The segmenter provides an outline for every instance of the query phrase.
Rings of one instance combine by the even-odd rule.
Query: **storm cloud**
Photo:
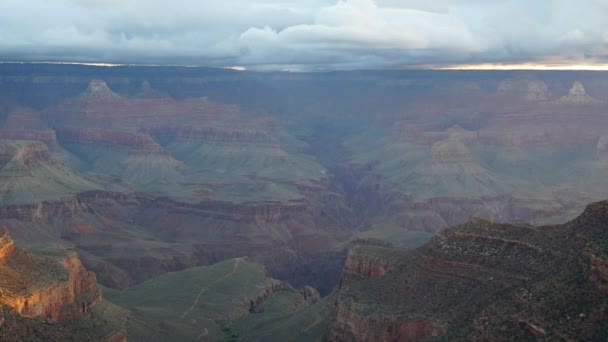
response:
[[[0,59],[17,61],[54,61],[229,66],[241,66],[261,70],[304,70],[394,68],[421,65],[439,65],[489,62],[500,63],[523,62],[552,63],[607,63],[608,56],[608,1],[604,0],[512,0],[508,1],[464,0],[310,0],[306,1],[284,0],[176,0],[171,2],[155,0],[1,0],[0,5]]]

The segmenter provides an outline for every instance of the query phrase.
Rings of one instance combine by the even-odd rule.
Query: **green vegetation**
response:
[[[109,301],[132,310],[134,318],[129,324],[129,341],[195,340],[200,337],[208,335],[212,340],[222,340],[226,335],[222,328],[226,323],[249,315],[251,301],[264,294],[268,288],[279,286],[280,282],[266,277],[264,266],[241,259],[230,259],[211,266],[199,267],[177,272],[167,273],[125,290],[105,289],[104,294]]]
[[[223,341],[226,342],[236,342],[240,339],[239,338],[238,334],[233,331],[231,326],[225,326],[221,328],[221,329],[225,336],[224,337]]]
[[[294,302],[298,299],[296,294],[285,292],[263,303],[259,313],[255,313],[233,323],[234,330],[238,332],[241,340],[246,341],[323,341],[333,314],[332,307],[333,297],[329,297],[313,305],[300,308],[294,306]]]

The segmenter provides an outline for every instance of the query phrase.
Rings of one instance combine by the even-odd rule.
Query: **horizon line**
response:
[[[77,65],[101,67],[123,67],[127,66],[138,67],[173,67],[196,68],[211,68],[238,71],[246,71],[263,73],[268,72],[297,73],[313,73],[339,71],[347,72],[352,71],[403,71],[407,70],[452,71],[608,71],[608,64],[562,64],[554,63],[548,64],[527,62],[525,63],[493,63],[459,64],[435,65],[431,64],[403,66],[399,68],[386,68],[368,69],[366,68],[342,70],[344,69],[326,70],[319,70],[303,71],[286,69],[268,70],[261,71],[238,65],[226,66],[216,66],[194,65],[181,64],[125,63],[91,62],[55,61],[0,61],[0,64],[40,64],[63,65]]]

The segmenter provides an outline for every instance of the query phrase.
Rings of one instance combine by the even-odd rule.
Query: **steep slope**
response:
[[[603,318],[608,304],[605,295],[605,238],[608,231],[608,202],[600,202],[589,206],[577,219],[562,225],[538,227],[523,225],[498,224],[482,220],[477,220],[441,232],[430,242],[414,252],[393,260],[392,270],[380,277],[372,271],[369,280],[347,283],[338,292],[336,302],[336,317],[329,334],[330,341],[416,341],[442,336],[438,339],[511,341],[536,338],[551,340],[600,340],[608,334],[608,326]],[[386,268],[382,263],[375,262],[374,269]]]
[[[37,162],[18,168],[9,163],[1,171],[11,177],[0,185],[6,187],[0,222],[6,224],[20,243],[78,248],[86,265],[95,271],[104,285],[120,288],[138,283],[164,272],[211,264],[230,258],[245,256],[266,264],[273,275],[293,282],[299,286],[314,282],[327,293],[339,278],[334,271],[315,280],[313,274],[327,268],[337,272],[345,251],[333,251],[333,245],[347,229],[348,211],[339,195],[329,190],[327,170],[305,151],[309,146],[289,133],[274,119],[262,114],[244,112],[234,105],[221,104],[202,97],[175,100],[144,82],[134,98],[119,94],[103,80],[94,79],[77,95],[62,99],[38,113],[32,110],[14,110],[0,132],[12,140],[9,144],[22,146],[14,138],[30,136],[36,140],[46,139],[45,132],[50,132],[49,151],[37,152]],[[32,142],[31,148],[44,149],[39,142]],[[325,261],[327,255],[339,255],[336,260]]]
[[[607,98],[605,73],[439,72],[429,71],[293,74],[232,73],[224,70],[138,67],[96,68],[80,66],[4,65],[0,67],[0,116],[5,119],[0,136],[10,140],[34,140],[46,143],[53,163],[72,173],[66,180],[55,174],[9,179],[5,186],[24,185],[15,190],[26,198],[0,208],[0,223],[7,226],[18,243],[39,247],[77,249],[86,267],[96,272],[101,283],[116,288],[130,287],[165,273],[245,256],[264,264],[272,276],[301,287],[310,283],[325,295],[337,284],[347,248],[356,242],[380,239],[396,246],[414,248],[428,241],[437,231],[478,216],[508,222],[558,223],[574,217],[588,203],[606,196],[605,161],[606,103],[589,100]],[[50,184],[48,191],[62,196],[38,199],[26,191],[41,182]],[[360,253],[360,270],[351,274],[355,280],[365,276],[369,264],[377,261]],[[311,331],[321,328],[311,316],[323,310],[311,309],[303,317]],[[271,326],[272,315],[244,324]],[[283,322],[292,329],[301,317],[296,312]],[[94,188],[81,186],[81,179],[95,184]],[[283,337],[290,330],[277,327]]]
[[[287,298],[296,307],[306,307],[312,299],[307,302],[307,296],[319,296],[314,290],[300,293],[281,281],[267,277],[263,266],[240,258],[227,260],[209,267],[200,267],[163,275],[149,280],[137,286],[122,291],[106,290],[106,296],[110,301],[133,310],[134,318],[128,325],[129,340],[136,341],[189,340],[221,340],[227,331],[224,327],[234,321],[255,313],[267,301],[274,297]]]
[[[28,340],[39,340],[59,341],[65,338],[93,338],[114,341],[124,340],[126,335],[124,328],[127,318],[127,312],[102,301],[101,292],[96,282],[95,275],[84,268],[75,252],[33,253],[15,247],[7,232],[3,229],[0,233],[0,308],[0,335],[5,341],[19,340],[23,337]],[[106,326],[93,327],[105,322]]]
[[[64,199],[81,192],[99,189],[98,185],[81,177],[54,161],[51,157],[47,146],[40,142],[28,141],[0,141],[0,176],[3,181],[0,185],[0,203],[5,206]]]
[[[237,106],[214,103],[205,98],[192,98],[177,101],[159,94],[153,97],[148,84],[142,85],[147,96],[135,98],[122,97],[113,92],[103,80],[92,80],[85,91],[77,97],[64,100],[46,110],[44,115],[56,130],[59,144],[81,160],[73,165],[78,171],[104,174],[129,183],[133,190],[155,196],[168,197],[181,202],[194,203],[207,199],[241,202],[251,202],[261,199],[290,200],[304,198],[300,187],[319,188],[326,178],[326,170],[311,157],[302,152],[306,145],[286,132],[274,119],[262,115],[241,112]]]

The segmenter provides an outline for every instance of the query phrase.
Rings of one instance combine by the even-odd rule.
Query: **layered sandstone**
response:
[[[3,263],[13,255],[15,251],[15,248],[14,243],[6,230],[2,230],[1,232],[0,230],[0,263]]]
[[[0,267],[1,278],[0,283],[0,303],[9,306],[17,313],[21,315],[47,317],[55,321],[74,320],[79,318],[87,312],[89,308],[101,300],[101,293],[96,281],[95,275],[84,268],[75,253],[60,255],[48,255],[31,253],[17,248],[12,255],[6,255],[3,263]],[[5,242],[5,246],[10,246],[10,242]]]
[[[444,335],[445,331],[445,327],[439,323],[431,320],[417,319],[403,320],[396,316],[382,314],[378,314],[373,316],[360,315],[356,306],[352,306],[338,302],[336,309],[336,322],[331,327],[328,333],[327,340],[333,342],[360,341],[378,342],[391,341],[408,342],[425,340]]]
[[[11,161],[15,162],[16,166],[25,167],[39,161],[50,161],[50,155],[47,146],[40,142],[31,142],[26,141],[18,143],[0,143],[0,166],[6,166]],[[19,176],[18,174],[14,176]]]
[[[402,252],[393,248],[377,246],[363,245],[357,245],[349,251],[342,274],[340,286],[346,286],[352,282],[371,279],[381,277],[393,268],[397,264],[397,260],[402,256]]]

